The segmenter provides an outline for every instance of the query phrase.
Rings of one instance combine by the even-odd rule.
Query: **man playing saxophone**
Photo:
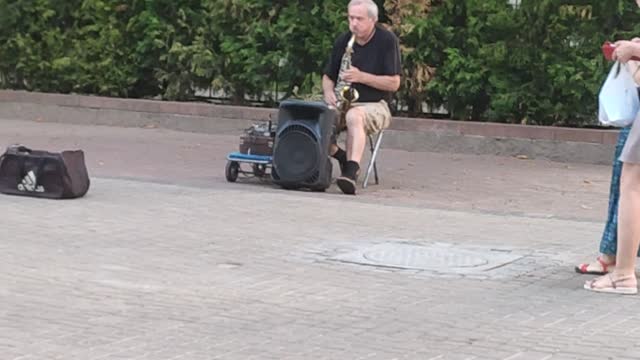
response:
[[[393,93],[400,87],[401,64],[399,42],[395,35],[378,24],[378,6],[371,0],[351,0],[348,6],[349,31],[340,35],[335,41],[332,52],[323,72],[322,80],[324,99],[327,104],[340,112],[339,120],[335,132],[347,131],[346,150],[340,149],[334,141],[329,153],[340,162],[341,174],[335,181],[344,194],[355,194],[357,178],[359,174],[360,164],[366,144],[366,135],[376,133],[390,125],[391,117],[389,106]]]

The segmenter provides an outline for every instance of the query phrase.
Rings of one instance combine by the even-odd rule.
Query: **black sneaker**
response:
[[[344,194],[353,195],[357,194],[356,193],[356,180],[346,176],[341,176],[337,178],[336,183],[337,185]]]
[[[342,174],[344,174],[346,166],[346,162],[344,162],[338,161],[340,170],[341,175]]]
[[[359,163],[352,161],[347,161],[343,168],[342,175],[336,179],[336,183],[343,193],[351,195],[355,195],[356,191],[356,187],[357,179],[359,171]]]

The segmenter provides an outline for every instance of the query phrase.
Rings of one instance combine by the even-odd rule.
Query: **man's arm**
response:
[[[337,101],[336,96],[334,90],[335,86],[335,82],[325,74],[322,78],[322,84],[324,99],[327,104],[333,106],[335,106]]]
[[[344,80],[354,83],[360,83],[384,91],[394,92],[398,90],[400,86],[400,75],[376,75],[360,71],[357,67],[352,67],[344,72]]]
[[[394,75],[390,76],[386,75],[375,75],[363,72],[362,73],[362,78],[360,82],[364,84],[380,90],[390,92],[394,92],[399,89],[401,80],[399,75]]]

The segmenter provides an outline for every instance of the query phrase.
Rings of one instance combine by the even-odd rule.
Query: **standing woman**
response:
[[[609,196],[608,214],[607,219],[601,239],[599,248],[600,254],[593,262],[580,264],[575,267],[575,271],[582,274],[586,274],[603,275],[611,271],[615,268],[618,239],[617,235],[618,227],[618,206],[620,195],[620,180],[623,164],[619,159],[631,129],[630,127],[625,127],[620,130],[615,149],[612,172]]]
[[[584,288],[591,291],[624,294],[637,294],[637,280],[635,272],[636,258],[640,245],[640,121],[634,121],[627,140],[623,148],[619,159],[623,163],[620,181],[620,197],[618,205],[618,243],[615,268],[607,274],[585,283]],[[613,55],[614,59],[623,63],[629,62],[632,57],[640,57],[640,42],[630,41],[618,41]],[[640,7],[640,0],[636,1]]]
[[[618,205],[620,194],[620,180],[622,168],[622,163],[619,159],[631,129],[631,126],[620,129],[615,149],[609,195],[608,216],[602,236],[599,249],[600,254],[593,262],[580,264],[575,267],[575,271],[582,274],[588,274],[603,275],[613,270],[615,266],[617,249]],[[631,60],[628,64],[629,68],[633,75],[636,85],[640,86],[640,62]],[[640,42],[640,38],[635,38],[631,41]],[[640,97],[640,87],[638,91]]]

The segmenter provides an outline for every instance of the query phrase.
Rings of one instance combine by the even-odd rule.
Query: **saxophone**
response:
[[[357,90],[351,86],[351,83],[344,80],[343,77],[343,72],[351,67],[351,59],[353,51],[353,47],[355,40],[355,35],[352,35],[347,45],[341,61],[341,64],[337,81],[334,90],[337,99],[336,106],[340,113],[342,118],[343,118],[353,102],[357,101],[359,94]]]

